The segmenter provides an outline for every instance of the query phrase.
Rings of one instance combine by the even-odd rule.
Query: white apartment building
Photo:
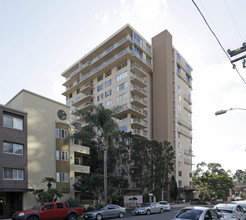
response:
[[[65,86],[66,90],[63,94],[66,98],[66,102],[70,109],[70,115],[71,121],[80,121],[83,126],[83,121],[79,117],[79,110],[83,109],[85,110],[92,104],[98,105],[100,102],[106,107],[119,106],[120,108],[118,119],[120,130],[129,132],[130,131],[135,135],[161,141],[168,140],[174,148],[176,153],[175,164],[175,177],[182,197],[187,198],[192,196],[192,186],[191,182],[192,178],[192,113],[191,102],[192,78],[191,74],[192,68],[176,49],[172,46],[172,35],[166,30],[152,38],[152,44],[148,42],[131,26],[127,24],[63,72],[62,76],[66,78]]]

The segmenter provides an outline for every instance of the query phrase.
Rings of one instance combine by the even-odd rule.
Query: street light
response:
[[[220,115],[226,113],[227,111],[236,110],[242,110],[246,111],[246,109],[242,108],[231,108],[227,110],[223,110],[217,111],[216,110],[215,115]]]

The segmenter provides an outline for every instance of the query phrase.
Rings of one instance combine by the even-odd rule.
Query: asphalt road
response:
[[[174,218],[174,217],[181,208],[172,208],[171,211],[167,211],[161,214],[157,214],[143,215],[139,215],[127,216],[122,219],[131,220],[170,220]]]

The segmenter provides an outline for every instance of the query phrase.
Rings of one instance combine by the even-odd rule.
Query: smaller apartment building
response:
[[[27,165],[28,177],[27,182],[28,188],[33,190],[38,189],[47,189],[47,184],[41,182],[42,178],[47,177],[51,177],[56,178],[56,183],[51,186],[56,188],[66,197],[75,195],[73,188],[76,178],[84,173],[89,173],[90,171],[89,166],[83,166],[82,156],[89,153],[89,148],[77,143],[69,142],[70,143],[63,142],[71,129],[68,116],[67,118],[69,109],[66,105],[28,91],[22,90],[13,98],[7,103],[7,106],[22,111],[27,112],[27,124],[28,128],[27,135],[27,151],[28,161]],[[35,198],[31,191],[23,194],[23,209],[31,208],[36,202]]]
[[[6,218],[17,209],[22,209],[23,194],[29,191],[28,187],[27,152],[27,113],[22,111],[18,111],[14,109],[6,107],[7,106],[0,105],[0,218]]]

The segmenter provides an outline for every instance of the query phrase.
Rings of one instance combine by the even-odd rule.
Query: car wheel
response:
[[[146,213],[148,215],[150,215],[151,211],[150,213],[150,210],[147,210]]]
[[[27,219],[30,220],[38,220],[40,219],[36,216],[31,216]]]
[[[76,214],[70,214],[67,219],[68,220],[76,220],[77,218]]]
[[[101,214],[97,214],[96,217],[97,220],[101,220],[102,219],[102,215]]]
[[[122,212],[119,213],[119,218],[123,218],[124,217],[124,213]]]
[[[163,209],[161,207],[160,212],[161,213],[163,213]]]

